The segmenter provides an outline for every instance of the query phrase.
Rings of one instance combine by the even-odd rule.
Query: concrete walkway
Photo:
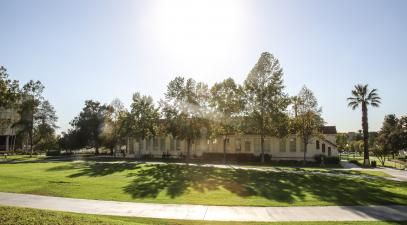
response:
[[[386,178],[390,180],[403,181],[407,181],[407,170],[402,170],[391,168],[386,167],[372,168],[362,168],[352,163],[346,161],[342,161],[340,162],[341,166],[345,169],[352,170],[360,170],[381,171],[393,177],[391,178]],[[338,169],[336,170],[340,170],[342,169]]]
[[[341,159],[340,164],[344,169],[362,169],[361,167],[353,163],[347,162],[349,161],[342,160]]]
[[[398,180],[401,181],[407,181],[407,170],[401,170],[390,168],[380,168],[377,170],[382,171],[392,176]]]
[[[65,198],[22,194],[6,193],[0,192],[0,205],[14,206],[72,212],[90,214],[157,218],[195,220],[232,221],[335,221],[359,221],[382,220],[407,221],[407,206],[337,206],[315,207],[264,207],[214,206],[178,204],[159,204],[106,201]]]

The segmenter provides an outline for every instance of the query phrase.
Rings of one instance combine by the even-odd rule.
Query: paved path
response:
[[[352,163],[345,161],[341,161],[341,167],[342,165],[343,169],[354,170],[363,170],[380,171],[386,173],[391,176],[392,176],[392,178],[388,178],[386,179],[401,181],[407,181],[407,170],[402,170],[385,167],[375,168],[362,168]],[[336,170],[340,170],[342,169],[338,169]]]
[[[175,219],[199,220],[234,221],[359,221],[384,220],[407,221],[407,206],[337,206],[315,207],[242,207],[193,205],[181,204],[159,204],[123,202],[92,200],[77,199],[23,194],[6,193],[0,192],[0,205],[4,205],[71,212],[104,215],[127,216],[156,218]]]
[[[340,164],[344,169],[363,169],[357,165],[353,163],[347,162],[349,161],[342,160],[341,159]]]
[[[401,170],[389,168],[380,168],[377,170],[382,171],[396,178],[397,180],[402,181],[407,181],[407,170]]]

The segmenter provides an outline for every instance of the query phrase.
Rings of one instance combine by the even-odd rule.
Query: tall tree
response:
[[[305,86],[301,90],[297,96],[295,104],[295,108],[297,116],[293,118],[292,124],[295,132],[300,136],[303,144],[304,159],[304,163],[306,162],[307,148],[309,143],[312,138],[320,136],[320,129],[325,124],[321,116],[321,109],[318,105],[317,100],[312,91]]]
[[[150,96],[141,95],[141,94],[137,92],[133,94],[130,115],[128,122],[131,124],[130,133],[137,138],[142,141],[148,138],[153,137],[157,134],[159,122],[159,113],[158,108],[155,107],[152,97]],[[139,156],[141,159],[141,148],[139,152]]]
[[[364,150],[364,166],[370,166],[369,155],[369,146],[368,139],[369,141],[368,120],[368,106],[377,107],[381,104],[381,99],[378,94],[376,89],[369,90],[367,85],[357,84],[359,85],[355,85],[354,90],[352,90],[352,97],[347,98],[348,102],[348,106],[354,110],[360,106],[361,106],[362,110],[362,128],[363,132]]]
[[[210,91],[211,92],[210,105],[214,110],[214,114],[212,118],[212,131],[211,133],[215,136],[223,136],[223,151],[224,155],[223,160],[224,164],[226,161],[226,146],[229,139],[229,135],[239,133],[240,129],[239,123],[240,125],[241,116],[243,105],[242,99],[243,93],[242,87],[236,84],[232,78],[229,78],[219,83],[215,83],[212,87]]]
[[[108,108],[110,109],[110,113],[107,114],[108,118],[105,119],[105,127],[103,130],[102,136],[103,144],[106,148],[110,149],[110,154],[114,156],[114,149],[118,146],[122,146],[124,137],[128,137],[126,132],[127,124],[127,120],[128,112],[121,101],[116,98],[110,104]]]
[[[0,66],[0,108],[9,108],[13,106],[17,103],[20,96],[19,89],[19,83],[17,80],[13,80],[9,79],[9,75],[6,68],[2,66]]]
[[[286,109],[290,102],[288,96],[284,91],[283,78],[282,80],[283,70],[281,67],[278,59],[268,52],[263,52],[258,61],[244,82],[245,98],[245,107],[246,117],[253,126],[251,126],[254,131],[260,135],[261,139],[261,162],[264,162],[264,139],[266,135],[277,136],[284,136],[287,132],[287,120]]]
[[[45,87],[44,87],[40,81],[35,81],[31,80],[24,85],[21,91],[21,104],[18,105],[19,107],[18,113],[20,114],[20,119],[12,126],[17,129],[19,133],[27,133],[29,138],[31,152],[31,156],[34,150],[33,133],[34,135],[34,126],[38,119],[37,117],[38,111],[40,108],[41,104],[44,100],[42,94]]]
[[[76,116],[72,122],[71,120],[71,125],[76,129],[78,133],[86,137],[87,137],[86,145],[95,148],[95,154],[99,154],[99,149],[103,141],[103,132],[105,128],[106,121],[109,117],[111,110],[109,106],[99,103],[101,102],[90,100],[85,101],[85,106],[77,117]]]
[[[197,83],[192,79],[186,79],[182,77],[177,77],[169,83],[167,87],[167,91],[165,95],[165,101],[161,101],[163,115],[166,121],[166,129],[174,138],[187,140],[187,152],[186,159],[188,163],[190,158],[191,146],[193,141],[201,136],[203,130],[208,129],[208,121],[207,117],[208,113],[209,92],[207,84],[201,83]]]
[[[18,103],[20,103],[20,94],[19,83],[17,80],[13,80],[9,79],[9,76],[5,67],[0,66],[0,114],[2,110],[13,110],[14,114],[17,107]],[[14,131],[13,127],[13,123],[16,123],[14,115],[4,117],[6,116],[0,116],[0,132],[10,129]],[[16,136],[14,136],[13,140],[15,143]]]
[[[349,146],[349,141],[348,143],[349,138],[347,134],[345,133],[338,133],[336,136],[336,142],[338,146],[338,150],[342,151],[347,150],[347,146]]]
[[[403,123],[402,119],[397,118],[395,114],[389,114],[391,115],[386,115],[383,122],[382,127],[380,130],[377,145],[378,143],[383,151],[393,155],[397,154],[399,150],[406,148],[405,144],[405,135],[403,135],[405,131],[403,131]]]
[[[34,115],[34,132],[33,136],[35,147],[36,149],[45,150],[56,146],[56,130],[58,127],[56,124],[58,118],[55,110],[48,100],[43,100],[40,104]]]
[[[402,141],[401,142],[401,149],[407,150],[407,116],[401,116],[399,120],[399,126],[401,130],[400,135]]]

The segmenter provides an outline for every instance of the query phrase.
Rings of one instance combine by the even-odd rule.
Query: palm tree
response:
[[[361,105],[362,109],[362,125],[363,135],[364,147],[363,145],[364,151],[364,165],[367,166],[369,165],[368,139],[368,108],[366,108],[370,105],[374,107],[378,107],[381,103],[381,99],[377,93],[377,89],[373,89],[369,92],[368,85],[363,85],[359,84],[355,86],[355,90],[352,90],[352,97],[346,98],[349,102],[347,107],[351,107],[353,111]]]

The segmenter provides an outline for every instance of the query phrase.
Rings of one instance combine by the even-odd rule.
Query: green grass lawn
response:
[[[370,178],[350,176],[330,176],[323,174],[262,171],[225,169],[169,164],[104,163],[96,162],[28,162],[18,163],[0,163],[0,191],[76,198],[127,201],[159,203],[178,203],[220,205],[264,206],[297,206],[330,205],[407,204],[407,182],[389,181],[376,174],[371,174]],[[327,170],[326,174],[332,172]]]
[[[380,221],[358,222],[275,222],[271,223],[261,222],[221,222],[199,221],[177,220],[166,220],[160,219],[140,218],[109,216],[89,215],[54,211],[12,207],[0,206],[0,224],[5,225],[31,225],[35,224],[48,225],[89,225],[93,224],[104,225],[185,225],[189,224],[200,225],[247,225],[251,224],[256,225],[330,225],[398,225],[407,224],[407,222],[390,222]]]

